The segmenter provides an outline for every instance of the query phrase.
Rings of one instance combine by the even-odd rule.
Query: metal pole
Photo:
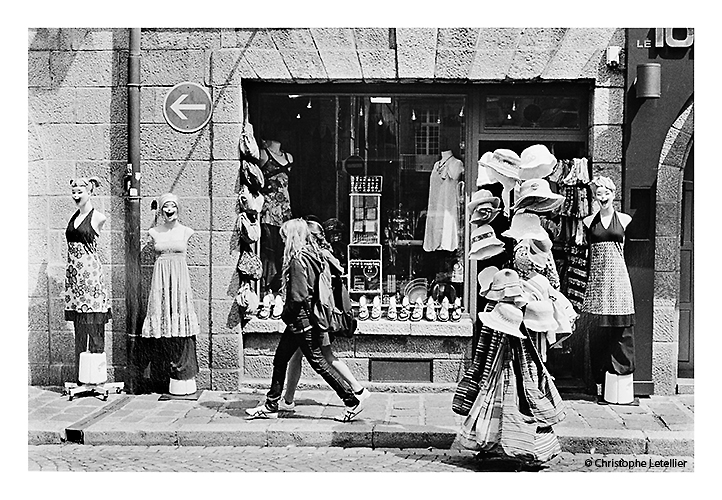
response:
[[[141,276],[140,255],[141,251],[140,238],[140,78],[140,48],[141,28],[130,28],[130,36],[128,66],[128,160],[125,179],[125,224],[126,244],[125,251],[126,283],[125,287],[126,297],[127,364],[128,370],[128,378],[126,386],[129,393],[135,393],[137,389],[137,368],[135,360],[136,343],[142,326],[140,322],[140,292]]]

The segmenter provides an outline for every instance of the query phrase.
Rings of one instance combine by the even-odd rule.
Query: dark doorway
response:
[[[693,187],[694,177],[693,147],[685,165],[682,194],[681,246],[680,251],[679,326],[679,343],[678,374],[679,378],[694,378],[694,317],[693,313],[694,291],[694,227],[694,191]]]

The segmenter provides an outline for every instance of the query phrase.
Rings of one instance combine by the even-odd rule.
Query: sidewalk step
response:
[[[457,387],[457,383],[429,383],[407,382],[369,382],[365,381],[361,384],[372,392],[387,393],[453,393]],[[268,390],[270,382],[268,379],[245,379],[240,384],[239,390],[243,392],[250,389],[262,393]],[[301,391],[316,390],[328,390],[328,384],[322,380],[300,379],[297,390]]]

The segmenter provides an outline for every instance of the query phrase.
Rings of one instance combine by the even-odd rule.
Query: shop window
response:
[[[334,229],[328,235],[337,256],[347,267],[354,302],[365,294],[370,302],[379,294],[385,305],[392,295],[399,301],[407,294],[412,301],[418,297],[425,298],[435,290],[452,298],[464,295],[464,174],[460,172],[448,203],[446,225],[453,225],[453,239],[447,246],[433,251],[424,251],[432,169],[443,151],[451,151],[463,164],[466,132],[464,118],[465,97],[461,95],[370,95],[347,93],[302,93],[306,88],[297,86],[291,90],[264,92],[260,87],[249,92],[250,116],[259,141],[277,141],[293,158],[288,184],[292,217],[316,216],[321,222],[335,220]],[[263,276],[262,283],[263,292],[273,284]],[[374,180],[359,190],[360,179]],[[433,231],[452,231],[449,227],[434,227]],[[275,203],[275,196],[266,196],[266,204]]]
[[[581,101],[580,97],[552,96],[486,95],[484,118],[486,128],[557,129],[580,129]]]

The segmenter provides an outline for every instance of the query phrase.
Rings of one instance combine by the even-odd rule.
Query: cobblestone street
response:
[[[524,465],[517,461],[498,458],[479,459],[474,452],[456,450],[341,448],[291,447],[200,447],[142,446],[89,446],[67,444],[55,445],[28,446],[28,471],[95,471],[99,472],[120,471],[132,472],[147,471],[164,472],[168,471],[183,472],[473,472],[496,471],[583,472],[603,471],[608,472],[673,472],[690,472],[694,470],[694,460],[690,457],[665,457],[650,455],[591,455],[563,453],[541,468]]]

